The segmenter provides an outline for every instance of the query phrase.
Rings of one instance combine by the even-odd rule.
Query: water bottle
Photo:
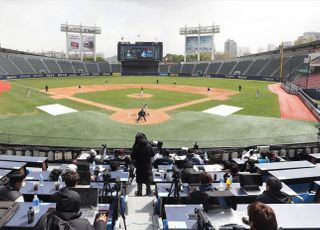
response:
[[[219,181],[219,189],[220,191],[224,190],[224,179],[222,175]]]
[[[38,195],[34,195],[33,202],[32,200],[32,204],[34,211],[34,213],[39,213],[40,211],[40,202],[37,196]]]
[[[167,171],[168,170],[164,169],[164,172],[163,177],[165,181],[167,176]]]
[[[28,223],[32,223],[34,220],[34,210],[32,206],[30,206],[28,211],[27,214],[28,219]]]
[[[230,174],[229,180],[230,178],[230,189],[232,187],[233,179],[232,175]]]
[[[204,154],[204,161],[208,161],[208,156],[206,151]]]
[[[96,167],[96,164],[94,160],[92,163],[92,165],[93,171]]]
[[[62,179],[61,175],[59,175],[58,179],[58,183],[59,189],[62,185]]]
[[[39,186],[43,186],[44,185],[43,181],[43,177],[42,172],[39,177]]]

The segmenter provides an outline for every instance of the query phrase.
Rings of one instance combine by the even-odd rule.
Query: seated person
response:
[[[272,151],[270,151],[267,153],[267,157],[270,163],[276,162],[280,162],[280,158]]]
[[[282,185],[281,181],[274,177],[269,177],[266,182],[266,191],[263,192],[263,194],[259,195],[256,200],[257,201],[264,203],[290,203],[291,201],[291,197],[285,193],[281,192],[282,186]]]
[[[66,187],[76,187],[76,186],[78,183],[80,179],[80,177],[78,173],[76,172],[68,172],[64,174],[63,173],[63,177]]]
[[[50,212],[44,215],[41,218],[38,223],[36,229],[45,229],[43,230],[59,229],[63,224],[66,228],[67,223],[72,229],[85,230],[94,230],[92,229],[101,230],[106,229],[107,216],[104,214],[100,215],[97,219],[93,227],[88,220],[83,218],[80,218],[82,214],[80,211],[80,205],[81,201],[80,196],[76,191],[70,190],[67,188],[63,188],[54,195],[54,199],[56,202],[56,210],[50,213]]]
[[[268,158],[267,157],[267,153],[265,152],[260,152],[260,153],[257,160],[258,163],[270,163]]]
[[[212,178],[209,173],[204,172],[200,174],[200,183],[201,185],[199,187],[200,192],[210,191],[214,189],[213,188],[212,182],[213,182]]]
[[[163,149],[162,154],[163,155],[159,157],[153,162],[153,166],[156,167],[158,167],[158,165],[172,165],[174,164],[174,160],[170,158],[170,153],[167,149]]]
[[[242,160],[246,160],[250,159],[256,161],[258,160],[259,155],[257,151],[258,150],[251,149],[248,151],[243,155],[242,154],[242,158],[241,156]]]
[[[0,201],[7,201],[24,202],[24,199],[22,195],[19,190],[23,185],[24,180],[25,178],[25,174],[24,174],[19,171],[15,171],[8,175],[9,181],[6,185],[2,186],[0,186]]]
[[[128,168],[128,167],[131,163],[131,161],[130,156],[126,155],[125,156],[125,152],[124,149],[121,149],[117,151],[117,154],[115,154],[115,159],[114,157],[113,161],[117,161],[121,163],[119,164],[124,163],[127,168]]]
[[[273,210],[268,206],[262,203],[258,202],[251,203],[253,204],[248,205],[247,210],[249,218],[249,222],[250,228],[252,230],[277,230],[278,226],[275,214]]]
[[[192,163],[192,165],[202,165],[203,163],[203,161],[197,153],[196,155],[193,151],[193,149],[188,149],[187,154],[185,161],[187,162],[188,161]]]
[[[226,169],[226,173],[223,175],[225,182],[228,177],[232,176],[232,182],[237,183],[239,182],[239,172],[238,165],[235,163],[230,163],[225,167]]]

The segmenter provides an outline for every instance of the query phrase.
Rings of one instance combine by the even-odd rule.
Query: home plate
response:
[[[209,109],[202,111],[202,112],[216,115],[223,116],[225,117],[230,115],[238,111],[243,109],[244,108],[239,107],[224,105],[218,105],[220,106],[213,107]]]
[[[58,104],[53,104],[49,105],[39,106],[35,107],[51,115],[55,116],[65,114],[76,112],[78,112],[78,111],[62,105]]]

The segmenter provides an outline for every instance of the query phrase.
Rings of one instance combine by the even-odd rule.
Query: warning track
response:
[[[273,84],[268,87],[270,91],[278,95],[279,104],[280,106],[281,118],[283,118],[293,120],[300,120],[316,122],[318,121],[300,99],[298,96],[289,94],[284,91],[281,87],[281,83],[276,83],[278,84]]]

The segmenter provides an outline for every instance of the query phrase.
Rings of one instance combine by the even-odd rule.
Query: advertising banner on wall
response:
[[[95,47],[94,40],[94,36],[83,36],[83,51],[86,52],[93,52],[94,50],[94,45]]]
[[[80,51],[80,35],[77,35],[71,34],[70,33],[68,42],[69,46],[69,51]]]
[[[199,48],[199,52],[211,52],[212,50],[212,35],[208,35],[204,36],[200,36],[200,45],[198,41],[198,36],[187,36],[186,39],[186,49],[187,55],[189,55],[194,54],[198,52],[198,46]]]

